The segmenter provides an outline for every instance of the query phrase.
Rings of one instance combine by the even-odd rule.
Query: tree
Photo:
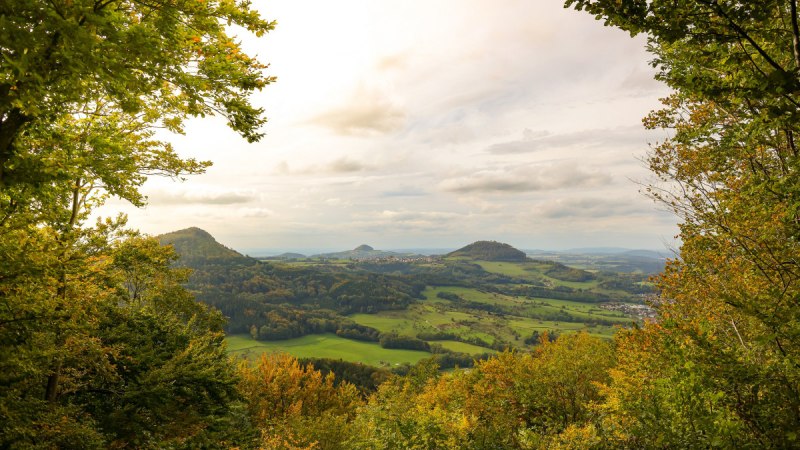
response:
[[[262,74],[263,65],[242,52],[239,44],[226,33],[226,26],[236,24],[260,36],[274,27],[274,23],[263,20],[250,7],[250,2],[177,0],[169,2],[148,2],[136,0],[85,0],[65,1],[23,0],[0,4],[0,44],[4,57],[0,64],[0,181],[8,185],[26,173],[8,165],[12,157],[24,150],[16,146],[17,140],[27,128],[39,122],[49,123],[58,115],[75,111],[74,107],[105,99],[127,113],[140,114],[142,122],[151,123],[159,119],[170,129],[179,130],[184,117],[219,113],[228,117],[229,125],[249,140],[260,138],[257,128],[262,123],[261,110],[250,105],[246,97],[248,93],[261,88],[272,80]]]
[[[261,36],[275,25],[260,18],[247,2],[178,0],[158,3],[135,0],[23,0],[0,3],[0,212],[0,381],[0,447],[99,448],[108,446],[183,447],[236,446],[231,433],[246,416],[236,413],[236,377],[226,360],[221,331],[221,315],[196,303],[180,285],[186,273],[169,268],[175,257],[156,243],[124,230],[124,219],[103,221],[92,227],[83,226],[92,209],[112,195],[142,206],[144,199],[139,189],[149,175],[179,176],[202,172],[209,163],[179,158],[169,144],[153,138],[157,126],[179,133],[186,117],[220,114],[248,141],[258,140],[263,111],[249,103],[247,95],[273,81],[262,73],[265,66],[243,52],[226,30],[234,24]]]
[[[800,417],[800,279],[798,151],[796,142],[800,113],[800,33],[796,0],[741,2],[713,0],[648,1],[640,0],[570,0],[566,2],[632,34],[645,33],[659,78],[675,90],[664,102],[664,108],[649,115],[644,124],[673,130],[673,137],[655,146],[649,158],[650,168],[664,183],[648,188],[651,195],[671,207],[681,219],[680,236],[682,243],[680,258],[670,263],[658,282],[662,297],[659,309],[659,322],[621,338],[623,351],[639,354],[645,344],[658,358],[620,358],[624,361],[614,378],[611,410],[618,414],[628,439],[680,447],[742,446],[787,448],[797,445]]]
[[[432,448],[455,449],[526,448],[554,448],[561,445],[577,444],[571,448],[586,448],[585,444],[600,441],[592,422],[592,405],[602,399],[598,384],[608,382],[608,370],[614,363],[613,348],[608,342],[580,333],[562,336],[552,343],[545,335],[540,346],[532,353],[505,352],[483,361],[478,361],[472,369],[439,375],[430,360],[418,367],[407,377],[394,379],[382,384],[357,417],[351,444],[354,448]]]
[[[262,74],[265,66],[242,52],[238,43],[226,33],[226,25],[236,24],[260,36],[274,27],[249,8],[249,2],[182,0],[156,3],[133,0],[92,0],[64,1],[24,0],[0,4],[0,44],[4,57],[0,64],[0,221],[27,208],[47,210],[50,205],[40,203],[66,194],[47,192],[57,186],[77,186],[82,191],[99,186],[140,206],[142,198],[137,190],[147,175],[162,174],[173,176],[201,171],[208,164],[179,159],[168,144],[151,139],[154,126],[180,133],[186,117],[220,114],[226,117],[230,126],[251,142],[261,138],[257,128],[264,122],[262,109],[251,106],[246,96],[274,80]],[[80,175],[90,173],[89,181]]]
[[[252,367],[247,361],[240,364],[241,381],[240,388],[248,403],[251,420],[261,434],[259,445],[263,448],[303,448],[344,449],[348,426],[361,402],[357,389],[348,382],[334,384],[335,375],[331,372],[324,376],[310,365],[301,365],[296,358],[286,354],[262,354],[256,366]]]

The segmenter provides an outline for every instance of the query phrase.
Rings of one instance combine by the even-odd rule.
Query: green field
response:
[[[422,305],[418,304],[410,306],[407,310],[395,311],[384,311],[374,314],[354,314],[349,317],[357,323],[374,328],[382,332],[393,332],[404,335],[415,336],[420,332],[431,332],[440,330],[458,322],[472,320],[477,320],[479,316],[460,311],[450,311],[443,308],[438,308],[434,305]]]
[[[531,299],[523,297],[517,297],[456,286],[427,287],[422,293],[431,303],[443,305],[452,304],[449,300],[438,298],[437,293],[446,292],[456,294],[469,301],[517,308],[515,315],[524,316],[536,316],[542,314],[551,314],[563,311],[581,320],[601,319],[611,321],[621,325],[628,325],[632,320],[621,313],[600,309],[597,304],[544,298],[537,298]]]
[[[591,289],[596,288],[599,284],[597,280],[587,281],[568,281],[562,280],[546,275],[545,271],[552,266],[547,264],[532,262],[519,262],[473,261],[479,265],[487,272],[534,281],[544,282],[548,286],[564,286],[576,289]]]
[[[431,341],[432,344],[439,344],[443,347],[449,350],[456,352],[471,354],[497,353],[493,350],[482,347],[470,344],[457,341],[446,341]]]
[[[256,341],[248,335],[231,335],[226,338],[229,353],[253,360],[265,352],[285,352],[299,358],[325,358],[340,359],[352,362],[360,362],[375,366],[398,365],[404,363],[409,363],[413,364],[424,358],[431,357],[430,353],[422,351],[395,349],[384,349],[376,343],[356,341],[339,337],[334,334],[329,333],[320,335],[309,335],[298,338],[280,341]]]
[[[593,336],[604,338],[611,338],[617,329],[611,326],[588,326],[582,323],[542,321],[524,318],[512,318],[508,322],[508,326],[519,334],[525,336],[529,336],[535,331],[541,333],[545,331],[554,331],[558,334],[567,334],[582,331],[584,331]]]
[[[428,287],[423,293],[427,300],[410,306],[407,310],[395,311],[384,311],[373,314],[357,314],[348,316],[357,323],[377,329],[382,332],[391,332],[414,337],[423,332],[439,332],[452,333],[465,339],[477,338],[491,344],[500,340],[510,343],[516,347],[525,347],[524,340],[536,331],[552,330],[559,334],[586,331],[593,335],[610,338],[615,331],[615,327],[553,320],[544,320],[526,316],[526,314],[567,312],[574,317],[587,320],[600,318],[613,321],[621,325],[628,325],[632,319],[619,313],[600,309],[597,304],[551,299],[530,299],[486,292],[475,289],[453,286]],[[469,301],[513,307],[520,314],[500,315],[478,310],[458,310],[458,306],[449,300],[436,297],[439,292],[454,293]],[[455,351],[474,353],[484,352],[485,348],[459,342],[457,347],[445,347]]]

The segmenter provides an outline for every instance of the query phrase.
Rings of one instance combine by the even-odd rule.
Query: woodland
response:
[[[800,158],[794,133],[800,126],[800,29],[796,0],[566,0],[566,6],[635,35],[645,35],[657,75],[673,92],[643,120],[646,127],[670,130],[669,138],[652,146],[646,162],[659,181],[647,193],[677,214],[680,221],[680,253],[656,279],[656,319],[618,330],[610,340],[586,332],[539,336],[539,342],[477,360],[470,370],[440,371],[435,359],[426,359],[399,375],[329,362],[302,362],[286,354],[266,354],[254,360],[232,360],[226,350],[224,327],[241,325],[187,290],[190,267],[176,263],[176,250],[126,227],[124,216],[90,223],[90,212],[112,196],[143,206],[142,185],[148,177],[201,174],[211,163],[179,157],[171,145],[154,137],[160,127],[180,134],[187,119],[218,114],[246,141],[259,141],[264,112],[250,103],[248,95],[272,83],[263,63],[243,52],[228,26],[261,36],[275,28],[242,0],[17,0],[0,2],[0,373],[0,448],[242,448],[285,449],[470,448],[797,448],[800,429]],[[306,294],[297,304],[322,301],[332,316],[312,318],[322,324],[361,310],[408,307],[426,284],[404,274],[314,272],[244,261],[222,267],[232,283],[243,273],[256,293],[292,298],[291,280],[303,280]],[[325,298],[314,286],[381,286],[374,294],[383,301],[368,304],[362,288]],[[337,376],[337,369],[353,380],[371,378],[356,385]],[[451,267],[476,271],[469,263]],[[265,309],[285,304],[259,302]],[[371,333],[354,325],[353,333]]]

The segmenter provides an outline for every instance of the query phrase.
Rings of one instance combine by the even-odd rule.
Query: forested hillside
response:
[[[192,261],[199,259],[204,261],[209,259],[222,260],[241,260],[246,259],[243,255],[218,243],[208,232],[195,227],[181,230],[158,236],[159,242],[163,245],[171,245],[180,256],[183,265],[191,266]]]
[[[493,241],[477,241],[447,255],[453,257],[466,257],[471,259],[491,261],[524,261],[526,257],[525,253],[512,247],[510,245]]]

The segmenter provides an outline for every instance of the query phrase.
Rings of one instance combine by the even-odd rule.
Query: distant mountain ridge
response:
[[[210,234],[204,230],[196,227],[188,228],[160,235],[156,237],[162,245],[172,245],[177,253],[182,259],[201,258],[247,259],[247,257],[221,244]]]
[[[527,254],[507,244],[494,241],[477,241],[451,253],[447,254],[448,257],[466,257],[471,259],[491,261],[516,262],[523,262],[527,260]]]
[[[340,252],[326,253],[314,255],[314,257],[320,258],[341,259],[374,259],[392,257],[401,257],[412,256],[412,254],[399,253],[390,251],[377,250],[370,246],[365,244],[362,244],[352,250],[349,250]]]
[[[282,260],[305,259],[306,255],[300,253],[292,252],[286,252],[281,254],[267,257],[262,259]]]
[[[618,247],[590,247],[588,248],[574,248],[562,251],[557,253],[576,254],[586,254],[609,255],[621,255],[636,256],[655,259],[663,259],[672,255],[662,251],[643,249],[633,249]]]

